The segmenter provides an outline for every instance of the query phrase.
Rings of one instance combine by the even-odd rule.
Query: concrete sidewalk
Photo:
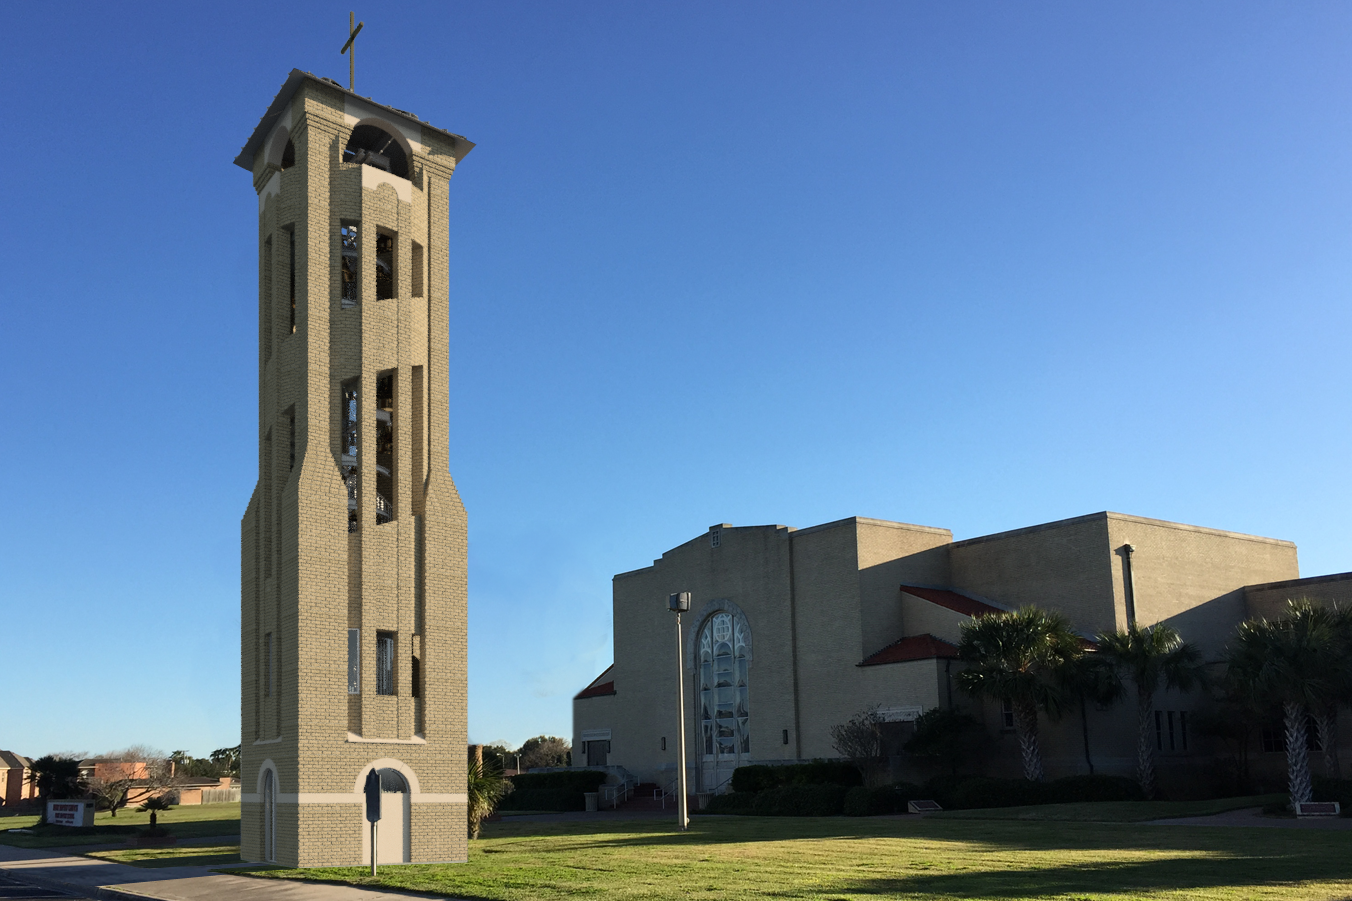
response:
[[[141,868],[70,854],[68,849],[35,850],[0,846],[0,873],[21,883],[103,901],[216,901],[223,898],[232,901],[385,901],[413,898],[445,900],[444,896],[416,895],[345,886],[229,875],[214,872],[208,867],[186,867]]]
[[[1352,819],[1337,817],[1308,817],[1304,818],[1264,816],[1261,808],[1254,807],[1236,810],[1205,816],[1163,819],[1148,821],[1143,825],[1250,827],[1325,830],[1352,830]]]

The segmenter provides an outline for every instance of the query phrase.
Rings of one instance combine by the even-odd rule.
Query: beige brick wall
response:
[[[264,760],[271,760],[278,778],[277,861],[300,866],[360,864],[363,819],[354,786],[373,761],[388,760],[413,775],[412,861],[465,860],[466,630],[466,523],[464,509],[447,469],[447,398],[443,389],[448,373],[448,184],[456,159],[450,139],[421,128],[422,140],[410,160],[409,201],[388,184],[363,185],[362,167],[340,161],[354,119],[351,98],[337,88],[307,78],[291,99],[288,127],[297,163],[282,173],[265,165],[266,143],[255,162],[255,186],[260,192],[259,239],[260,277],[259,484],[242,523],[241,593],[243,782],[242,857],[263,858],[263,816],[256,788]],[[375,376],[386,369],[395,372],[395,520],[382,525],[375,520]],[[348,378],[361,379],[361,530],[348,534],[346,492],[339,468],[342,414],[339,387]],[[346,219],[361,221],[361,302],[354,310],[341,308],[339,224]],[[396,297],[375,299],[375,240],[380,230],[396,233]],[[396,635],[395,696],[376,695],[376,631]],[[347,694],[347,629],[361,629],[361,694]],[[274,688],[269,697],[261,682],[263,635],[275,635]],[[295,233],[297,330],[290,334],[288,233]],[[426,249],[422,296],[412,296],[413,242]],[[422,664],[422,698],[411,698],[410,669],[414,652]],[[295,469],[289,466],[290,412],[297,423]]]
[[[1273,619],[1285,616],[1289,601],[1305,599],[1323,605],[1338,606],[1344,609],[1352,608],[1352,572],[1302,579],[1287,580],[1247,586],[1245,590],[1245,612],[1248,617]]]

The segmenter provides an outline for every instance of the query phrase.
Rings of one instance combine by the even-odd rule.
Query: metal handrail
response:
[[[617,809],[618,804],[628,799],[631,790],[627,780],[617,784],[603,784],[599,787],[602,797],[602,801],[609,800],[613,809]]]

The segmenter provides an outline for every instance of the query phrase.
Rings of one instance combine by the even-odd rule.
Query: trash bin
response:
[[[598,792],[584,792],[585,804],[585,810],[588,812],[597,812],[598,808]]]

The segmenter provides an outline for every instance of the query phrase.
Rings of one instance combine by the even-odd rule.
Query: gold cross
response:
[[[350,12],[349,28],[350,32],[348,40],[341,49],[340,54],[349,54],[350,69],[349,90],[354,92],[355,70],[355,50],[354,41],[358,34],[364,26],[364,22],[357,24],[353,27],[355,16],[354,12]]]

